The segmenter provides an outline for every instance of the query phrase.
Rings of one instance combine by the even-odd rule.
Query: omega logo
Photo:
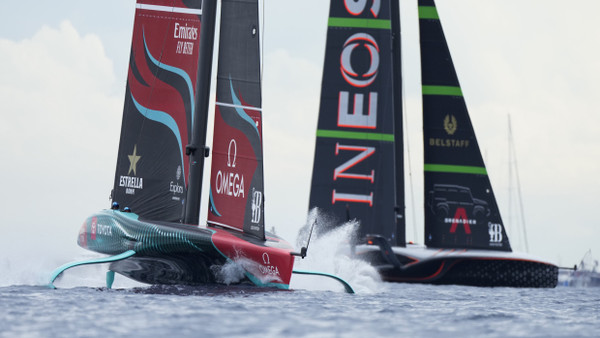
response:
[[[231,139],[230,143],[229,144],[228,149],[227,166],[235,168],[236,166],[237,146],[235,139]],[[233,151],[233,159],[232,156],[232,149]]]

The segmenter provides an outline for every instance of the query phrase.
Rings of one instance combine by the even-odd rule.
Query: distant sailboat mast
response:
[[[525,247],[525,252],[529,252],[528,242],[522,197],[520,181],[517,161],[516,150],[512,130],[512,126],[510,114],[508,116],[508,139],[509,145],[508,149],[509,155],[509,180],[508,184],[509,194],[509,199],[508,203],[509,211],[509,217],[512,217],[513,195],[513,170],[516,182],[516,191],[518,207],[517,213],[519,218],[520,223],[519,224],[522,231],[524,247]]]

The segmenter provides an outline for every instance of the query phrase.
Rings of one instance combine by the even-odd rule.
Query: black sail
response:
[[[189,165],[185,151],[191,133],[198,62],[198,48],[200,28],[201,0],[138,0],[137,2],[120,141],[112,200],[119,203],[121,208],[128,207],[134,212],[144,218],[163,221],[179,221],[182,215],[185,198]]]
[[[419,0],[420,36],[423,102],[425,215],[425,242],[428,247],[451,248],[466,248],[511,251],[509,242],[471,122],[435,5],[434,0]]]
[[[217,76],[215,117],[208,222],[212,224],[237,229],[264,240],[264,183],[262,141],[262,124],[258,0],[222,0],[219,53]]]
[[[392,27],[399,27],[398,10],[391,12],[390,0],[366,1],[345,0],[341,1],[331,1],[323,75],[316,144],[309,207],[318,207],[327,214],[334,215],[338,224],[353,219],[360,221],[360,235],[377,234],[384,236],[393,245],[404,245],[404,208],[403,191],[396,196],[396,171],[395,148],[402,149],[401,130],[394,131],[395,121],[402,118],[399,107],[394,117],[395,108],[393,95],[401,95],[400,87],[394,87]],[[399,39],[399,31],[395,34]],[[404,176],[400,173],[399,180]]]

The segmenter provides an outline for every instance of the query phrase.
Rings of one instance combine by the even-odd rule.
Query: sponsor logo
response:
[[[371,170],[371,174],[364,174],[350,173],[346,171],[371,156],[375,151],[375,147],[368,147],[345,145],[341,145],[338,143],[336,143],[336,156],[340,155],[339,154],[340,150],[353,151],[359,152],[356,156],[350,159],[343,164],[337,167],[334,171],[334,180],[337,180],[339,178],[344,178],[357,179],[368,180],[372,183],[374,183],[374,170]]]
[[[438,147],[459,148],[465,148],[469,147],[470,143],[469,140],[444,139],[438,138],[430,138],[429,141],[429,145],[432,146]]]
[[[110,236],[112,236],[112,230],[111,226],[107,225],[97,224],[97,235]]]
[[[231,140],[228,147],[227,166],[235,168],[236,164],[237,148],[237,144],[235,140],[236,139],[231,139]],[[233,151],[233,156],[232,154]]]
[[[252,215],[251,222],[256,224],[260,222],[262,213],[262,207],[261,209],[262,201],[262,192],[257,190],[256,191],[253,187],[252,200],[252,205],[251,207],[252,211]]]
[[[469,220],[467,216],[465,208],[460,207],[456,209],[455,214],[453,218],[445,218],[443,223],[451,224],[450,233],[456,233],[457,228],[459,224],[463,225],[466,234],[471,234],[471,230],[470,225],[476,225],[476,220]]]
[[[96,240],[96,236],[98,235],[105,236],[112,236],[112,229],[111,227],[107,225],[99,224],[98,221],[97,217],[92,217],[90,226],[91,238],[92,240]]]
[[[143,189],[143,178],[137,177],[124,176],[120,176],[119,185],[120,187],[124,187],[125,189],[126,194],[133,195],[135,195],[135,189]]]
[[[461,139],[439,138],[429,138],[429,146],[435,147],[456,148],[465,148],[469,147],[470,143],[469,139]],[[445,116],[443,123],[444,129],[449,136],[454,135],[457,129],[457,120],[454,115],[449,114]]]
[[[375,39],[370,35],[366,33],[356,33],[346,40],[341,55],[340,61],[341,63],[340,67],[342,75],[346,82],[352,86],[358,88],[364,88],[370,86],[375,80],[377,76],[379,65],[379,47]],[[339,91],[338,114],[338,126],[345,127],[375,129],[377,125],[377,106],[378,92],[369,92],[368,114],[363,114],[364,100],[365,93],[355,93],[353,98],[354,106],[351,114],[350,111],[350,91]],[[368,70],[363,74],[358,74],[352,66],[352,55],[354,50],[361,45],[367,49],[371,58]]]
[[[92,217],[91,223],[90,227],[91,237],[92,240],[96,240],[97,224],[97,217]]]
[[[338,166],[334,170],[334,181],[338,181],[338,178],[364,180],[374,183],[374,172],[373,168],[369,174],[362,174],[349,172],[350,169],[374,154],[375,152],[375,147],[364,147],[360,146],[342,145],[336,142],[336,151],[335,155],[338,156],[341,151],[356,151],[358,154],[344,163]],[[338,193],[334,188],[332,196],[332,204],[342,201],[345,202],[366,203],[372,206],[373,204],[373,191],[368,195]]]
[[[179,24],[181,23],[176,22],[174,26],[174,38],[178,39],[197,40],[198,36],[198,28],[196,27],[191,27],[187,25],[187,23],[184,25]]]
[[[456,118],[452,115],[446,115],[445,119],[444,120],[444,128],[448,135],[453,135],[455,132],[457,128],[457,122]]]
[[[128,175],[130,175],[132,171],[135,177],[136,174],[137,166],[138,161],[141,159],[141,156],[137,155],[137,145],[134,145],[133,155],[128,155],[128,156],[130,163],[130,165],[127,176]]]
[[[381,0],[373,0],[369,1],[365,0],[345,0],[344,2],[347,12],[355,16],[361,15],[364,11],[368,2],[372,2],[370,10],[373,16],[376,17],[378,16],[381,6]]]
[[[503,239],[502,232],[503,228],[501,224],[488,222],[488,231],[490,238],[489,243],[490,241],[490,246],[500,246],[503,244],[501,244]]]
[[[173,193],[172,200],[174,200],[178,201],[182,198],[179,196],[175,196],[175,194],[183,194],[184,192],[184,187],[177,182],[170,181],[169,186],[169,191]],[[180,164],[177,168],[176,173],[176,180],[179,181],[182,175],[182,171],[181,166]]]
[[[356,194],[340,193],[333,189],[332,194],[332,204],[335,204],[337,202],[343,202],[365,203],[372,207],[373,205],[373,191],[368,195]]]
[[[367,87],[373,83],[377,76],[379,65],[379,47],[374,37],[366,33],[356,33],[347,39],[344,45],[341,55],[341,71],[343,76],[347,83],[355,87]],[[351,60],[353,52],[357,47],[361,45],[365,47],[371,57],[369,67],[365,74],[359,74],[353,69]]]
[[[176,21],[174,28],[174,39],[191,40],[197,40],[198,36],[198,27],[191,27],[186,24],[182,25]],[[176,54],[193,55],[194,49],[194,42],[186,41],[177,41]]]
[[[244,176],[233,172],[224,172],[220,170],[217,172],[215,186],[217,194],[223,194],[229,196],[245,198],[245,193]],[[229,142],[227,158],[227,168],[236,168],[237,147],[237,143],[234,138]]]
[[[262,256],[263,261],[264,265],[259,265],[259,269],[262,274],[267,275],[279,276],[280,274],[277,266],[271,265],[270,260],[268,253],[264,252]]]
[[[244,176],[236,173],[224,173],[219,170],[216,177],[216,191],[218,194],[222,194],[235,197],[245,197],[244,192]]]
[[[183,186],[181,186],[176,183],[174,184],[172,180],[170,183],[170,192],[181,194],[183,194],[184,191]]]
[[[378,75],[380,63],[380,47],[375,37],[365,32],[358,32],[349,36],[344,43],[340,53],[340,67],[341,75],[347,85],[339,90],[337,127],[360,129],[377,129],[378,93],[373,88]],[[333,181],[340,179],[365,180],[375,184],[373,167],[368,168],[362,173],[351,172],[354,166],[375,154],[377,148],[354,145],[341,145],[336,142],[335,156],[338,156],[340,151],[353,151],[358,152],[354,157],[337,166],[334,170]],[[364,15],[377,18],[381,7],[381,0],[345,0],[344,3],[347,13],[354,16]],[[339,201],[358,203],[364,203],[373,206],[373,191],[361,194],[349,193],[332,189],[332,205]],[[352,58],[364,58],[364,63],[359,69],[355,63],[360,60]],[[370,9],[370,13],[364,12]]]
[[[134,149],[132,154],[127,156],[130,163],[129,169],[127,175],[120,176],[119,182],[119,186],[125,188],[125,193],[129,195],[135,195],[135,189],[143,189],[143,178],[139,177],[136,177],[137,165],[142,156],[137,155],[137,145],[134,145]],[[128,176],[133,172],[133,176]]]
[[[176,179],[179,180],[180,180],[180,179],[182,175],[182,169],[180,164],[177,168],[176,173]]]

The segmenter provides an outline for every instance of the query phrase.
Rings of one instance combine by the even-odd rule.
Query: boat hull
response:
[[[432,249],[424,247],[392,247],[393,258],[388,251],[376,245],[361,245],[356,247],[356,255],[369,262],[377,268],[383,280],[389,282],[440,284],[448,284],[489,287],[512,287],[555,288],[558,282],[558,267],[552,264],[524,254],[479,250],[437,249]]]
[[[109,269],[139,282],[151,284],[179,284],[194,285],[212,283],[250,283],[260,286],[288,289],[294,261],[289,244],[275,236],[267,236],[267,240],[263,241],[256,238],[220,228],[204,227],[174,223],[160,223],[140,220],[136,214],[110,210],[105,210],[89,217],[82,226],[79,234],[78,243],[81,247],[103,254],[114,255],[130,250],[137,252],[132,257],[111,263]],[[224,269],[229,264],[232,269]]]

